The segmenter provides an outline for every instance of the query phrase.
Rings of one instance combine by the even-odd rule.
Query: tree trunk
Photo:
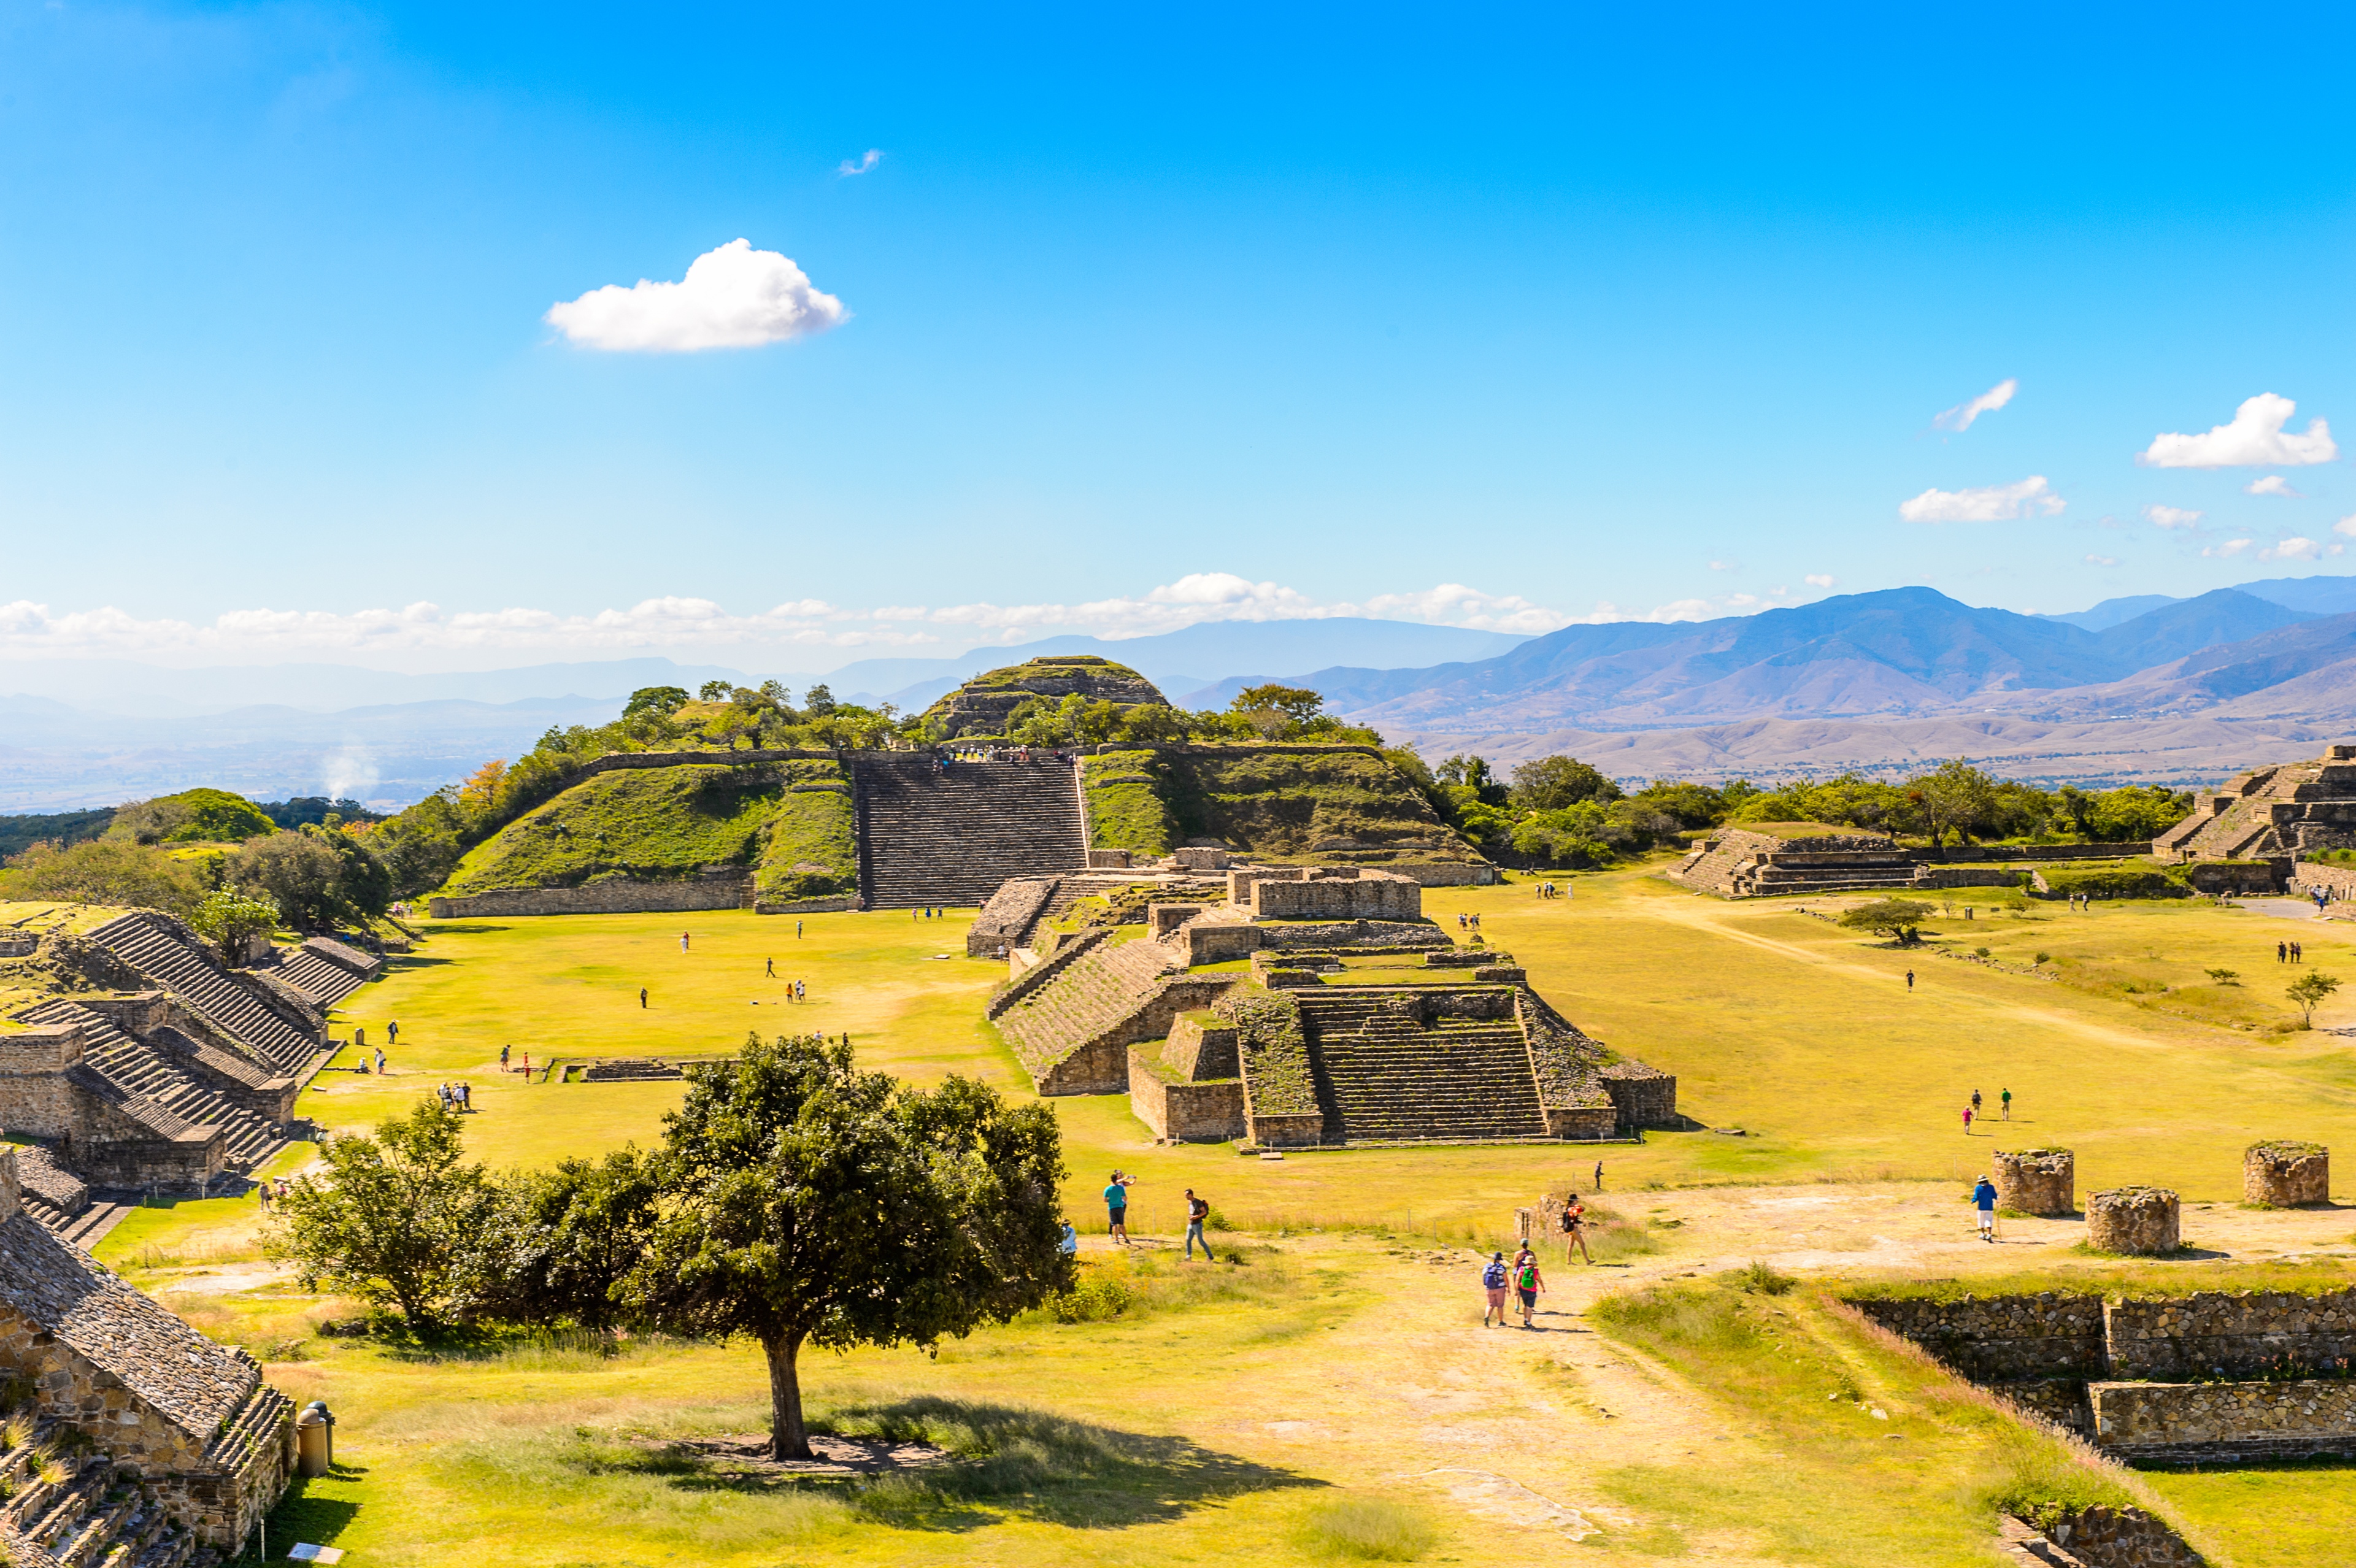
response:
[[[772,1456],[778,1460],[799,1460],[812,1458],[806,1431],[796,1362],[802,1336],[793,1334],[762,1341],[769,1367],[773,1413]]]

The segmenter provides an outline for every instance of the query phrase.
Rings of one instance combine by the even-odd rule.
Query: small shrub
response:
[[[1135,1303],[1135,1292],[1119,1280],[1104,1277],[1087,1278],[1073,1290],[1050,1298],[1049,1308],[1057,1322],[1068,1324],[1105,1320],[1120,1316]]]
[[[2034,964],[2040,966],[2051,962],[2051,955],[2044,951],[2038,951],[2034,956]]]
[[[2238,971],[2228,968],[2210,968],[2205,971],[2213,982],[2220,986],[2234,986],[2239,984]]]
[[[1436,1533],[1417,1510],[1387,1499],[1345,1498],[1323,1505],[1311,1513],[1305,1531],[1312,1544],[1332,1554],[1373,1561],[1410,1562],[1421,1557],[1436,1541]]]
[[[1975,948],[1976,955],[1984,959],[1990,956],[1990,949],[1984,945]]]
[[[1780,1296],[1788,1294],[1796,1286],[1797,1281],[1794,1276],[1783,1274],[1762,1262],[1754,1261],[1745,1268],[1730,1272],[1723,1276],[1729,1284],[1749,1294],[1756,1294]]]

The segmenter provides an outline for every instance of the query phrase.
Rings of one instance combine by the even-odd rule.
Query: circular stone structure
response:
[[[2325,1145],[2292,1140],[2272,1140],[2253,1145],[2244,1152],[2244,1201],[2255,1205],[2280,1208],[2326,1204],[2329,1200],[2329,1155]]]
[[[2179,1197],[2174,1191],[2148,1187],[2128,1187],[2091,1194],[2086,1206],[2088,1230],[2086,1244],[2096,1251],[2123,1254],[2153,1255],[2174,1252],[2180,1244]]]
[[[1992,1177],[2000,1208],[2023,1214],[2051,1216],[2074,1214],[2074,1158],[2072,1150],[2056,1148],[1996,1152]]]

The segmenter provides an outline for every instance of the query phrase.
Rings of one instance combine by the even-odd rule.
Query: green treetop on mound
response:
[[[197,788],[119,807],[108,830],[111,835],[142,844],[208,842],[235,843],[273,833],[278,826],[261,808],[242,796],[212,788]]]

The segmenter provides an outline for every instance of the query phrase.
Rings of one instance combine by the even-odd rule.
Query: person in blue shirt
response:
[[[1104,1195],[1108,1209],[1110,1236],[1118,1244],[1127,1245],[1130,1243],[1125,1228],[1128,1189],[1136,1179],[1115,1169]]]
[[[1078,1247],[1076,1233],[1074,1226],[1067,1221],[1063,1224],[1058,1245],[1059,1252],[1066,1256],[1076,1256]]]
[[[1988,1177],[1984,1174],[1978,1180],[1972,1195],[1976,1209],[1980,1239],[1992,1244],[1994,1240],[1993,1228],[1997,1192]]]

